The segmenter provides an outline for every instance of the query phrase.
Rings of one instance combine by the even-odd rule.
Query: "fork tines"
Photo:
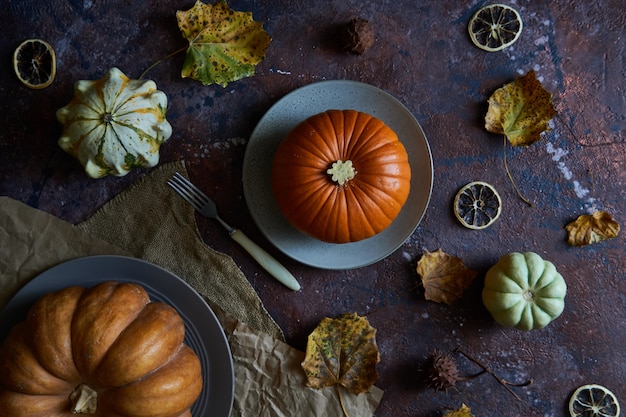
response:
[[[204,205],[206,205],[209,200],[208,196],[205,194],[186,178],[177,171],[167,183],[172,188],[198,211],[200,211]]]

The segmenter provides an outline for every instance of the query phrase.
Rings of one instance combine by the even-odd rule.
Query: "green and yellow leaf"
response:
[[[308,338],[305,358],[301,365],[307,377],[307,386],[318,389],[336,385],[342,386],[355,395],[368,391],[379,377],[375,366],[381,360],[375,338],[377,330],[371,326],[366,318],[359,316],[355,313],[347,313],[337,318],[324,318]]]
[[[504,134],[513,146],[529,146],[540,139],[540,134],[549,129],[548,122],[557,114],[552,102],[552,95],[546,91],[537,79],[534,70],[496,90],[488,100],[489,107],[485,119],[485,128],[492,133]]]
[[[271,41],[270,37],[264,30],[261,23],[254,21],[251,12],[232,11],[224,1],[220,1],[214,5],[205,4],[198,0],[190,10],[184,11],[177,11],[176,15],[179,28],[184,38],[189,41],[189,45],[181,74],[183,78],[189,77],[198,81],[205,85],[218,84],[224,87],[230,82],[255,75],[255,66],[265,58],[265,52]]]

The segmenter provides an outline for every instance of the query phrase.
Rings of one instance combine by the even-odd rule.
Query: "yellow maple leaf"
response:
[[[463,404],[462,405],[459,409],[446,412],[443,416],[444,417],[474,417],[474,416],[471,412],[471,410],[467,405]]]
[[[523,145],[527,146],[539,140],[541,132],[549,130],[548,123],[556,113],[552,101],[552,95],[546,91],[537,79],[534,71],[530,71],[525,75],[498,89],[492,94],[488,101],[489,106],[485,119],[485,128],[492,133],[504,134],[513,146]]]
[[[462,260],[446,253],[439,249],[433,253],[426,251],[419,261],[416,268],[416,272],[420,275],[425,292],[425,298],[428,300],[441,303],[451,304],[462,296],[463,292],[467,289],[477,274],[476,272],[468,269],[463,265]]]
[[[346,313],[337,318],[324,318],[309,336],[307,344],[305,358],[301,365],[307,377],[307,386],[314,388],[322,388],[335,385],[342,386],[355,395],[368,391],[377,379],[376,364],[381,360],[375,338],[376,329],[371,326],[366,318],[359,316],[355,313]]]
[[[620,228],[619,223],[615,221],[609,213],[602,211],[597,211],[591,215],[581,215],[574,221],[570,223],[565,227],[568,233],[568,243],[572,246],[582,246],[599,242],[607,239],[614,238],[618,235]]]

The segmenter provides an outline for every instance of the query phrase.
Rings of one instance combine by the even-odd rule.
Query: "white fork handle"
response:
[[[284,285],[293,290],[296,291],[300,290],[300,285],[296,279],[287,269],[268,253],[251,240],[239,229],[235,229],[230,235],[233,239],[241,245],[262,267]]]

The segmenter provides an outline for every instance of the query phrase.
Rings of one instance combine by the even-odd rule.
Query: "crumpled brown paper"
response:
[[[245,277],[231,258],[203,245],[196,226],[193,210],[178,198],[172,198],[163,181],[176,171],[186,173],[181,161],[162,165],[106,205],[91,219],[77,227],[7,197],[0,197],[0,308],[25,283],[47,269],[57,264],[77,257],[107,254],[134,256],[164,267],[188,282],[207,299],[225,330],[233,358],[235,377],[235,397],[231,417],[293,417],[341,416],[342,412],[336,389],[332,387],[318,391],[304,386],[305,377],[300,365],[305,353],[291,347],[282,341],[282,333],[267,313],[255,292],[249,294]],[[204,264],[213,262],[210,275],[239,280],[239,290],[220,292],[220,298],[211,299],[212,282],[201,278],[205,272],[194,267],[187,268],[183,252],[176,258],[163,256],[172,248],[163,245],[163,239],[178,243],[181,238],[194,243],[188,258]],[[374,386],[370,392],[356,396],[345,392],[343,400],[350,417],[371,417],[382,398],[382,390]],[[158,208],[165,200],[168,207],[162,212],[163,218],[155,220],[155,204]],[[123,233],[119,224],[120,210],[124,210]],[[262,331],[244,320],[249,319],[267,331]],[[253,314],[242,314],[242,310],[254,310]],[[171,259],[181,259],[176,263],[171,263]],[[160,230],[151,230],[147,225]]]
[[[124,255],[129,256],[128,252],[101,240],[94,238],[63,221],[42,211],[33,209],[22,203],[4,196],[0,196],[0,310],[5,305],[13,294],[19,290],[22,286],[42,272],[60,263],[79,257],[94,255]]]
[[[287,344],[262,333],[256,332],[247,325],[227,317],[221,317],[218,311],[218,317],[225,327],[235,364],[236,392],[232,416],[313,417],[341,417],[343,414],[336,387],[330,387],[319,390],[305,387],[305,376],[300,365],[304,359],[305,353],[292,348]],[[382,399],[383,391],[375,386],[367,393],[356,396],[341,388],[345,407],[349,417],[371,417]]]

